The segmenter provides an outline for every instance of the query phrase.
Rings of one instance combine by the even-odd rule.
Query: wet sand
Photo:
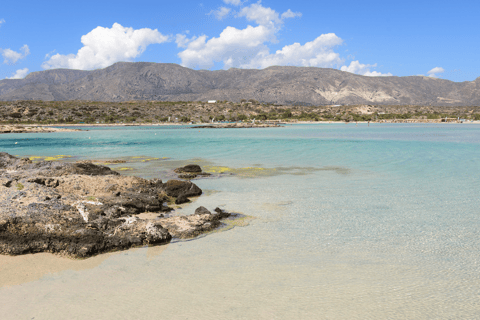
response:
[[[49,253],[42,253],[13,256],[0,255],[0,287],[13,286],[38,280],[49,274],[57,273],[66,270],[72,270],[76,271],[92,269],[100,265],[109,257],[122,253],[137,250],[140,248],[134,248],[126,251],[111,252],[99,255],[86,259],[73,259]],[[169,244],[151,247],[148,247],[147,254],[147,258],[152,258],[162,253],[168,246]]]

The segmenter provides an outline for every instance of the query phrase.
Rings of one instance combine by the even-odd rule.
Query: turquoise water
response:
[[[191,214],[199,204],[211,209],[218,206],[255,217],[248,226],[209,235],[194,241],[178,242],[167,245],[161,253],[152,256],[148,248],[130,250],[110,256],[98,266],[83,270],[66,270],[46,275],[36,280],[0,289],[1,311],[15,319],[84,319],[88,318],[117,319],[151,318],[196,319],[414,319],[480,319],[480,199],[480,125],[347,124],[316,124],[257,129],[195,129],[177,126],[167,127],[90,128],[84,132],[41,134],[9,134],[0,136],[0,150],[21,156],[43,156],[70,155],[70,160],[128,158],[134,156],[162,159],[116,165],[133,167],[129,174],[167,179],[171,168],[182,163],[195,162],[208,166],[224,166],[234,168],[259,167],[246,175],[226,175],[220,178],[195,180],[208,193],[182,210]]]

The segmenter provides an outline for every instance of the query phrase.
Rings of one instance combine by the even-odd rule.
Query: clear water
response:
[[[196,129],[181,127],[90,128],[87,132],[0,135],[0,150],[21,156],[71,155],[76,159],[107,159],[134,156],[157,157],[170,159],[135,163],[129,174],[165,178],[167,169],[185,161],[236,168],[261,167],[260,174],[196,180],[201,189],[212,190],[184,209],[189,214],[200,204],[212,209],[219,206],[255,217],[248,226],[212,234],[193,241],[177,242],[158,248],[140,248],[109,255],[97,264],[84,269],[68,267],[51,273],[45,272],[33,279],[27,276],[37,267],[41,268],[34,255],[30,260],[8,257],[11,266],[16,266],[27,280],[0,289],[0,313],[4,319],[283,319],[480,319],[480,126],[476,125],[345,124],[320,124],[261,129]]]

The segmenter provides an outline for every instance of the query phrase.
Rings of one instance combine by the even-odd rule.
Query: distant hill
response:
[[[239,101],[243,99],[249,99],[280,104],[318,105],[339,104],[429,105],[436,106],[463,106],[480,105],[480,77],[474,81],[458,83],[446,80],[419,76],[399,77],[366,77],[334,69],[309,67],[270,67],[262,70],[252,69],[235,69],[211,71],[203,70],[194,70],[174,64],[148,63],[140,62],[134,63],[120,62],[106,68],[90,71],[59,69],[30,73],[25,79],[6,79],[0,81],[0,100],[84,100],[107,101],[151,100],[174,101],[195,101],[218,100]]]

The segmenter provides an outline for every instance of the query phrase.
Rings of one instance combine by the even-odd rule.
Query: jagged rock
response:
[[[9,167],[10,166],[17,162],[19,159],[16,157],[4,152],[0,152],[0,169]]]
[[[48,187],[57,187],[59,184],[58,179],[49,178],[39,177],[35,177],[37,178],[32,178],[27,181],[32,182],[44,185]]]
[[[119,175],[119,173],[112,170],[108,167],[99,165],[95,165],[92,163],[87,162],[69,163],[65,163],[54,161],[42,161],[34,163],[27,158],[20,159],[4,152],[0,152],[0,169],[3,169],[13,171],[23,171],[18,174],[31,175],[40,175],[44,177],[62,176],[76,174],[97,176],[100,175]]]
[[[221,220],[230,216],[230,214],[225,212],[221,215],[217,214],[211,214],[209,210],[203,207],[200,207],[195,210],[195,214],[188,216],[183,216],[163,218],[161,221],[163,226],[169,230],[173,237],[182,239],[194,237],[217,228],[221,225]]]

